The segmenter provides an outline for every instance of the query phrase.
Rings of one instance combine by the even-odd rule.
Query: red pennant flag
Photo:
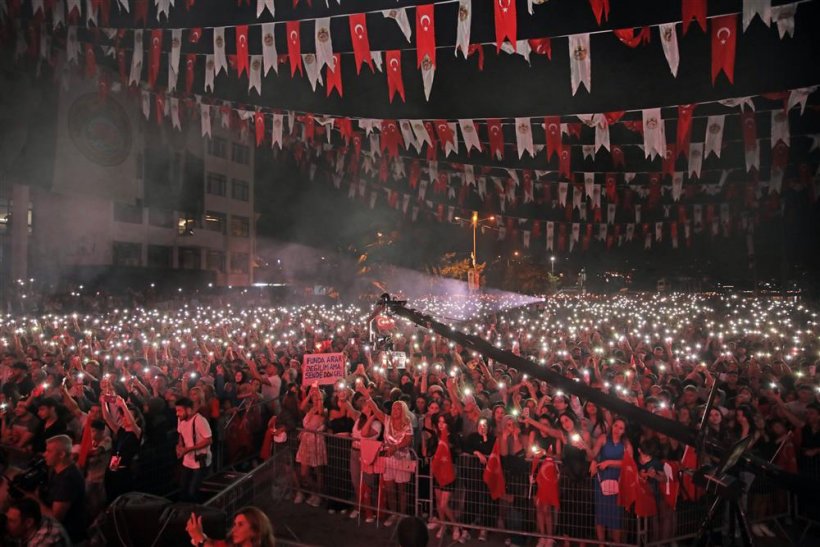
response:
[[[438,486],[443,487],[450,485],[455,481],[455,472],[450,449],[446,437],[439,440],[437,448],[430,465],[432,475],[435,479]]]
[[[504,150],[503,132],[500,119],[488,119],[487,123],[489,139],[490,153],[491,157],[503,159]]]
[[[497,52],[501,50],[501,45],[505,39],[509,40],[514,50],[517,51],[517,33],[516,4],[515,0],[494,0],[495,29]]]
[[[85,469],[90,452],[93,446],[93,442],[91,420],[87,418],[83,428],[79,454],[77,464],[80,469]]]
[[[740,118],[745,150],[754,150],[757,145],[757,135],[755,113],[752,111],[745,111],[741,113]]]
[[[420,68],[426,56],[434,68],[436,65],[435,34],[434,19],[434,4],[416,6],[416,33],[417,55],[417,67]]]
[[[420,163],[418,159],[414,159],[411,163],[409,173],[408,180],[410,188],[415,190],[417,188],[420,175]]]
[[[559,252],[565,252],[567,245],[567,227],[566,223],[558,223],[558,248]],[[571,205],[569,202],[566,209],[570,211],[570,217],[571,215]]]
[[[571,123],[566,124],[568,134],[576,138],[576,139],[580,139],[581,135],[582,125],[580,122],[575,122]]]
[[[598,24],[600,26],[602,22],[602,19],[608,19],[609,12],[610,8],[609,4],[609,0],[590,0],[590,4],[595,17]]]
[[[435,127],[438,137],[440,146],[442,151],[446,151],[447,144],[454,144],[455,135],[454,134],[446,120],[437,120],[435,123]]]
[[[351,37],[353,48],[357,75],[360,73],[360,68],[362,63],[367,63],[373,73],[375,71],[371,55],[366,23],[366,16],[363,12],[356,14],[352,14],[348,17]]]
[[[647,517],[657,515],[657,506],[653,490],[652,490],[648,480],[639,477],[637,483],[637,493],[635,501],[635,514],[639,517]]]
[[[202,29],[198,27],[190,29],[189,38],[189,42],[193,44],[198,43],[202,35]]]
[[[673,143],[667,143],[666,152],[663,161],[662,173],[664,177],[669,176],[673,176],[675,169],[675,165],[677,156],[676,149],[676,145]]]
[[[196,54],[190,53],[186,55],[186,72],[185,89],[187,94],[191,95],[194,80],[194,76],[196,65]]]
[[[117,49],[117,57],[120,80],[123,87],[127,87],[128,78],[128,74],[126,66],[126,61],[125,50],[121,49]]]
[[[309,114],[305,114],[304,116],[300,117],[300,121],[302,121],[304,125],[305,129],[305,139],[308,143],[312,143],[314,139],[315,135],[315,127],[313,115]]]
[[[334,122],[340,133],[340,134],[344,139],[346,144],[348,144],[352,135],[352,123],[350,119],[345,117],[340,118],[336,118]]]
[[[135,0],[134,5],[134,20],[137,24],[141,22],[144,27],[147,18],[148,4],[148,0]]]
[[[680,463],[676,461],[669,461],[664,463],[664,468],[665,474],[668,480],[665,484],[661,484],[663,498],[668,507],[675,509],[680,487],[680,483],[679,479],[680,473]]]
[[[149,64],[148,77],[148,83],[151,88],[154,87],[158,76],[160,65],[160,59],[162,48],[162,37],[163,33],[162,29],[155,29],[151,31],[151,40]]]
[[[343,92],[341,72],[341,55],[337,53],[334,56],[334,67],[328,65],[326,71],[326,81],[327,85],[326,96],[330,95],[333,89],[336,89],[339,97],[343,97]]]
[[[682,154],[688,158],[691,136],[692,118],[695,104],[678,105],[678,117],[676,139],[676,148],[677,154]]]
[[[240,25],[235,27],[235,32],[237,59],[237,76],[241,76],[243,72],[248,75],[249,67],[248,36],[248,25]]]
[[[559,174],[567,179],[570,179],[572,175],[571,172],[571,151],[569,147],[560,149],[559,158]]]
[[[395,120],[382,120],[381,127],[382,136],[380,145],[382,153],[386,149],[388,152],[389,157],[394,158],[398,156],[399,146],[403,144],[403,140],[398,126]]]
[[[257,111],[254,115],[255,134],[256,140],[256,146],[259,147],[263,143],[265,134],[265,128],[264,117],[261,112]]]
[[[555,463],[552,458],[546,458],[540,466],[536,480],[537,487],[536,500],[536,504],[540,506],[551,506],[556,508],[560,507],[558,483],[558,475]]]
[[[98,78],[98,93],[100,100],[104,102],[107,98],[110,91],[110,77],[108,71],[102,71]]]
[[[544,127],[546,135],[547,162],[551,160],[553,154],[558,154],[560,159],[562,147],[561,138],[560,117],[556,116],[544,117]]]
[[[639,45],[649,43],[650,39],[650,32],[649,27],[644,26],[637,33],[634,28],[612,30],[614,35],[623,43],[631,48],[635,48]]]
[[[649,209],[653,209],[660,203],[661,197],[660,175],[657,173],[649,173],[649,193],[647,201],[647,205]]]
[[[723,71],[730,83],[733,83],[736,47],[736,38],[737,14],[730,14],[723,16],[717,17],[711,20],[712,40],[712,80],[714,84],[718,74]]]
[[[298,69],[300,75],[303,75],[302,59],[301,55],[300,38],[300,21],[286,21],[287,42],[288,56],[291,68],[291,76],[293,77]]]
[[[401,50],[391,50],[386,52],[386,63],[388,90],[389,100],[391,103],[395,94],[398,93],[404,103],[405,101],[405,93],[402,76],[401,61]]]
[[[551,40],[548,36],[547,38],[541,38],[529,39],[529,44],[531,49],[533,53],[546,56],[547,58],[551,60]]]
[[[611,112],[604,113],[604,116],[610,126],[614,124],[620,120],[623,116],[625,112],[623,111],[615,111]]]
[[[85,43],[85,77],[90,78],[94,77],[96,73],[96,61],[93,44],[89,43]]]
[[[613,145],[611,150],[613,165],[615,167],[625,167],[625,158],[623,150],[621,146],[617,145]]]
[[[610,203],[617,203],[618,201],[616,180],[617,180],[615,173],[607,173],[605,181],[605,189],[607,201]]]
[[[706,23],[707,9],[706,0],[681,0],[682,10],[682,34],[686,35],[690,23],[692,19],[695,19],[703,31],[706,32]]]
[[[483,71],[484,65],[484,55],[483,46],[480,44],[471,44],[468,49],[468,58],[477,53],[478,59],[478,65],[479,71]]]
[[[620,471],[617,504],[622,507],[629,509],[635,501],[637,496],[638,471],[633,457],[631,451],[625,449],[624,454],[622,459]],[[648,230],[648,225],[644,224],[644,231]]]
[[[483,474],[483,480],[487,486],[492,500],[499,500],[506,492],[506,485],[503,470],[501,466],[499,440],[496,440],[494,447],[487,461]]]
[[[165,95],[161,92],[157,92],[155,96],[155,114],[157,125],[161,124],[164,118],[165,114]]]

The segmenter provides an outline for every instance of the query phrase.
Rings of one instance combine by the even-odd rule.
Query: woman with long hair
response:
[[[432,458],[431,471],[435,481],[435,493],[436,507],[440,522],[437,538],[442,538],[445,532],[446,522],[453,523],[452,537],[454,541],[465,542],[469,536],[466,531],[462,531],[456,524],[456,517],[449,502],[455,488],[455,478],[453,458],[454,448],[451,442],[451,419],[448,414],[441,413],[433,418],[436,428],[432,441],[435,446]],[[462,539],[463,534],[466,538]],[[430,452],[425,455],[429,456]]]
[[[371,406],[367,404],[363,396],[358,392],[353,398],[353,406],[359,413],[352,427],[351,436],[353,440],[350,458],[350,473],[357,506],[361,506],[365,514],[365,522],[370,523],[375,520],[372,499],[372,495],[375,485],[374,474],[365,470],[362,465],[361,446],[362,440],[377,440],[381,434],[382,425],[378,420],[372,410]],[[349,515],[351,519],[359,518],[359,510],[355,508]]]
[[[119,420],[113,415],[106,402],[101,397],[101,406],[103,419],[113,434],[112,442],[111,455],[104,479],[107,500],[111,502],[121,495],[134,489],[134,473],[132,463],[138,454],[141,444],[142,430],[135,416],[122,397],[116,396],[114,403],[115,407],[119,414]]]
[[[202,517],[192,513],[186,525],[186,530],[190,536],[192,545],[206,547],[275,547],[275,539],[272,525],[266,514],[256,507],[247,506],[238,510],[234,517],[228,540],[216,540],[208,538],[204,533],[202,523]]]
[[[323,492],[323,468],[327,463],[327,452],[325,439],[322,433],[326,427],[326,418],[322,391],[315,385],[310,388],[308,397],[302,402],[302,409],[308,408],[302,421],[303,429],[299,436],[300,441],[296,456],[296,462],[300,464],[300,486],[306,490],[310,487],[314,487],[314,493],[308,498],[307,503],[312,506],[318,507],[320,503],[319,493]],[[304,498],[298,494],[293,503],[300,503]],[[311,469],[315,474],[315,481],[311,481]]]
[[[623,510],[617,503],[618,485],[621,463],[626,452],[631,452],[631,446],[624,434],[626,430],[626,422],[621,418],[616,418],[612,424],[611,432],[606,435],[599,437],[592,450],[593,459],[590,465],[590,475],[598,479],[594,481],[595,493],[595,522],[596,536],[599,542],[606,542],[606,530],[610,531],[612,541],[618,543],[622,542]]]
[[[561,501],[561,506],[559,514],[559,525],[562,535],[569,536],[564,541],[565,547],[569,546],[570,538],[578,540],[581,546],[585,545],[584,539],[591,535],[587,517],[593,513],[588,471],[591,452],[589,444],[589,436],[582,428],[580,422],[572,411],[566,410],[559,417],[559,423],[562,435],[562,464],[559,482]]]
[[[533,458],[539,460],[544,457],[544,463],[540,464],[537,468],[533,467],[533,474],[538,477],[543,476],[542,473],[546,473],[550,465],[555,469],[554,459],[561,453],[561,431],[553,427],[548,414],[542,414],[536,421],[528,417],[524,421],[532,426],[529,437],[529,445]],[[546,498],[545,492],[541,495],[537,495],[534,502],[536,519],[536,526],[538,533],[545,537],[540,538],[536,547],[551,547],[555,541],[549,536],[554,536],[554,520],[553,507]],[[540,493],[541,483],[536,479]]]

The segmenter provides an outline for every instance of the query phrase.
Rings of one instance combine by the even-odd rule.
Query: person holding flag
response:
[[[451,427],[447,414],[439,414],[434,417],[436,448],[430,464],[430,468],[435,484],[436,509],[440,520],[440,526],[436,538],[442,538],[445,532],[445,522],[455,523],[456,519],[453,510],[450,506],[449,502],[455,486],[456,478],[455,469],[453,461],[453,447],[450,442],[451,435],[450,431]],[[463,543],[469,538],[469,534],[454,524],[452,534],[453,541],[459,541]]]
[[[555,455],[561,453],[561,432],[553,428],[548,415],[543,413],[536,422],[527,416],[523,422],[532,426],[529,439],[530,450],[533,456],[531,474],[536,485],[535,510],[537,531],[544,536],[554,536],[554,523],[553,508],[558,509],[560,505],[558,490],[558,469],[554,459]],[[541,537],[535,547],[552,547],[554,540],[549,537]]]

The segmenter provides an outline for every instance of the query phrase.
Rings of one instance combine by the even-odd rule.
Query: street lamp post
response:
[[[551,274],[554,274],[554,266],[556,258],[555,256],[551,256],[550,258],[551,266]]]

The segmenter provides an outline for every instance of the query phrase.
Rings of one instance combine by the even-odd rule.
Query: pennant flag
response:
[[[211,137],[211,128],[210,105],[204,104],[200,104],[201,114],[201,135]]]
[[[192,28],[189,32],[189,41],[192,45],[198,43],[202,35],[202,29],[197,27],[198,28]]]
[[[609,12],[610,8],[609,4],[609,0],[590,0],[590,4],[594,15],[599,27],[601,24],[603,19],[608,19]]]
[[[677,154],[682,154],[688,156],[691,137],[692,118],[695,104],[678,105],[678,119],[676,133],[676,148]]]
[[[220,72],[224,70],[227,74],[228,64],[225,49],[225,42],[224,35],[225,27],[216,27],[213,29],[214,51],[215,75],[219,75]]]
[[[703,157],[704,143],[692,143],[690,147],[689,158],[689,176],[700,178]]]
[[[799,4],[795,2],[795,3],[779,5],[771,8],[771,13],[772,19],[776,22],[779,36],[782,40],[787,34],[791,37],[794,37],[795,25],[795,13]]]
[[[771,0],[743,0],[742,7],[743,31],[745,32],[755,15],[759,16],[761,21],[768,27],[770,27],[772,18],[772,11]]]
[[[705,140],[705,150],[704,154],[706,158],[712,153],[719,158],[721,153],[725,115],[717,115],[713,116],[709,116],[707,122],[707,128]]]
[[[258,111],[254,113],[254,122],[255,130],[256,146],[259,147],[264,140],[265,130],[264,117],[261,112]]]
[[[569,35],[569,49],[571,73],[571,80],[572,94],[575,95],[581,83],[583,83],[588,93],[591,92],[591,62],[589,34],[585,34]]]
[[[248,37],[248,25],[240,25],[235,27],[235,32],[237,63],[237,76],[241,76],[243,72],[247,74],[249,66]]]
[[[326,74],[327,87],[326,92],[326,96],[330,96],[331,92],[335,89],[340,97],[343,97],[342,79],[341,72],[341,55],[337,53],[338,54],[334,54],[334,62],[327,65]]]
[[[283,134],[283,122],[284,118],[283,114],[277,114],[279,113],[273,115],[272,130],[272,147],[277,146],[282,150]]]
[[[272,19],[275,17],[275,11],[274,0],[257,0],[256,7],[256,15],[259,19],[266,8],[269,12]]]
[[[89,79],[94,77],[96,73],[96,60],[95,55],[94,48],[93,44],[87,43],[85,45],[85,58],[86,62],[85,69],[85,77]]]
[[[168,84],[169,90],[174,91],[176,90],[177,81],[179,73],[179,66],[182,31],[181,29],[175,29],[171,31],[171,49],[168,64]]]
[[[534,54],[547,56],[546,57],[551,60],[551,40],[548,36],[547,38],[537,38],[529,39],[529,45]]]
[[[490,155],[498,160],[503,159],[504,147],[503,132],[501,122],[499,119],[488,119],[487,124],[489,137]]]
[[[249,87],[247,91],[256,90],[257,94],[261,95],[262,68],[263,60],[261,55],[252,55],[251,59],[249,77]]]
[[[497,52],[501,50],[501,45],[505,39],[510,41],[515,50],[517,39],[517,31],[516,4],[515,0],[494,0],[495,30]]]
[[[660,24],[659,29],[663,51],[673,77],[677,76],[679,64],[679,53],[676,29],[676,23]]]
[[[315,91],[317,84],[322,86],[322,80],[319,65],[314,54],[311,53],[302,55],[302,59],[304,64],[308,79],[311,85],[312,90]]]
[[[398,9],[382,10],[383,17],[393,19],[398,25],[400,29],[405,36],[406,40],[410,43],[412,34],[411,27],[406,12],[406,8],[400,8]]]
[[[129,85],[138,85],[141,79],[143,52],[143,30],[134,30],[134,47],[132,55],[132,59],[129,80]]]
[[[468,155],[473,148],[477,149],[480,153],[482,151],[477,128],[474,121],[469,119],[459,119],[458,122],[465,144]]]
[[[617,29],[612,31],[615,36],[623,43],[631,48],[635,48],[639,45],[648,43],[650,40],[650,32],[649,27],[642,27],[637,33],[635,28]]]
[[[153,29],[151,32],[151,40],[149,64],[148,79],[148,85],[152,88],[155,86],[157,77],[159,72],[160,62],[160,58],[162,50],[162,43],[163,33],[162,29]]]
[[[723,71],[730,83],[733,83],[736,47],[736,25],[737,19],[735,13],[714,18],[711,20],[712,38],[712,80],[714,84],[718,74]]]
[[[300,22],[296,20],[286,22],[288,57],[291,69],[291,77],[293,77],[297,71],[302,75],[304,75],[302,62],[300,39]]]
[[[457,55],[460,50],[466,60],[469,56],[471,21],[472,15],[471,0],[459,0],[459,5],[457,27],[457,33],[455,53]]]
[[[434,17],[434,4],[422,5],[416,7],[416,35],[417,57],[417,66],[421,67],[425,59],[428,59],[432,66],[435,67],[436,61],[436,55]]]
[[[665,156],[666,146],[665,129],[665,125],[661,115],[660,107],[652,109],[647,109],[643,110],[644,148],[645,157],[653,159],[658,155]]]
[[[435,479],[439,487],[444,487],[453,483],[456,479],[454,466],[449,445],[446,438],[439,438],[438,446],[430,464],[431,474]]]
[[[506,485],[503,470],[501,464],[499,444],[500,440],[496,440],[494,447],[487,461],[483,474],[483,481],[487,486],[492,500],[497,500],[506,494]]]
[[[754,112],[745,111],[740,114],[740,118],[745,150],[751,150],[757,145],[757,138],[756,121]]]
[[[544,127],[546,135],[546,143],[547,159],[549,162],[554,153],[560,156],[561,148],[561,138],[560,117],[556,116],[544,118]]]
[[[528,152],[531,157],[534,157],[533,140],[531,130],[531,123],[530,118],[515,118],[517,144],[519,159],[522,157],[524,152]]]
[[[429,101],[430,93],[435,73],[435,64],[430,60],[429,56],[425,56],[425,59],[422,61],[421,66],[423,86],[425,95],[425,99]]]
[[[264,74],[266,77],[271,67],[278,75],[278,55],[275,44],[274,23],[271,22],[262,24],[262,48],[263,56]]]
[[[695,19],[703,31],[706,32],[706,23],[707,9],[706,0],[681,0],[682,10],[683,35],[685,36],[692,19]]]
[[[315,19],[315,40],[316,58],[319,70],[326,65],[330,66],[334,61],[333,49],[330,28],[330,17]]]
[[[780,110],[773,110],[771,113],[771,146],[774,148],[778,141],[782,141],[786,146],[790,146],[789,118],[787,113]]]

